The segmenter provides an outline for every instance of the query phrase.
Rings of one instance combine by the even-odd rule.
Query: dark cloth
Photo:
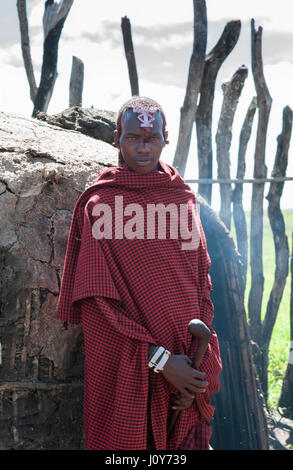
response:
[[[221,362],[217,337],[212,327],[213,307],[210,297],[211,282],[209,274],[210,262],[205,238],[198,214],[195,195],[185,183],[175,168],[160,161],[160,169],[147,174],[134,173],[126,164],[104,170],[96,182],[81,195],[74,210],[63,272],[58,311],[58,319],[75,323],[82,321],[85,349],[84,396],[84,423],[87,449],[140,450],[148,447],[148,401],[150,396],[150,418],[154,450],[179,449],[196,425],[197,417],[203,417],[207,423],[211,420],[214,410],[210,403],[210,395],[219,391],[218,377],[221,369]],[[167,440],[167,421],[170,416],[170,404],[171,394],[176,392],[161,374],[156,374],[147,367],[149,343],[165,347],[174,354],[186,354],[193,358],[197,345],[188,331],[188,324],[192,318],[200,318],[212,331],[209,345],[200,367],[206,374],[209,385],[204,394],[198,394],[194,405],[181,413],[171,438]],[[188,205],[188,227],[192,228],[192,209],[199,228],[200,239],[198,248],[189,250],[182,249],[182,243],[188,241],[180,236],[172,239],[170,234],[171,218],[167,215],[167,229],[165,238],[148,238],[147,233],[147,204],[163,204]],[[115,238],[115,196],[123,196],[123,206],[134,203],[143,208],[144,229],[141,238]],[[97,217],[94,209],[97,204],[107,204],[111,209],[112,238],[97,239],[93,234]],[[131,218],[131,211],[124,219],[124,223]]]
[[[195,425],[187,435],[181,445],[179,450],[210,450],[210,441],[212,434],[212,426],[204,417],[200,415],[197,420]]]

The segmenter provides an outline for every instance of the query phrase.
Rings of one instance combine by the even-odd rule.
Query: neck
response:
[[[124,166],[128,168],[129,170],[135,172],[133,173],[141,174],[137,172],[134,171],[122,158],[120,162],[119,161],[119,166]],[[154,171],[164,171],[160,163],[160,161],[158,161],[157,165],[148,173],[150,173]],[[148,174],[147,172],[146,174]]]

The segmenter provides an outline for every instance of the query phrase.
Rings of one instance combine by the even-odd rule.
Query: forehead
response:
[[[137,132],[141,132],[146,128],[141,126],[141,122],[138,118],[138,114],[134,113],[132,109],[126,109],[122,116],[121,122],[122,126],[122,133]],[[163,120],[160,111],[156,111],[154,115],[154,120],[151,122],[152,126],[150,129],[152,133],[162,133]]]

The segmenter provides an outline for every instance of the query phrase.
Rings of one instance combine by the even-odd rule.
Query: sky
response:
[[[58,76],[48,110],[49,114],[59,113],[69,106],[69,84],[73,55],[83,60],[85,73],[82,106],[117,111],[131,94],[121,30],[121,17],[126,16],[130,19],[139,80],[140,94],[155,98],[163,107],[167,117],[170,144],[165,148],[162,158],[165,162],[172,164],[177,141],[180,111],[184,98],[193,38],[193,0],[149,0],[146,4],[135,0],[75,0],[64,26],[59,44]],[[255,19],[255,28],[263,27],[263,56],[265,77],[273,101],[268,130],[266,152],[266,166],[270,177],[273,166],[277,144],[277,136],[281,133],[283,107],[288,106],[293,107],[293,0],[238,0],[206,0],[208,21],[208,35],[207,54],[217,42],[227,22],[233,20],[241,20],[241,35],[233,51],[225,61],[217,76],[213,115],[213,129],[214,163],[216,159],[215,135],[223,99],[222,84],[230,79],[236,70],[242,65],[247,65],[248,75],[238,104],[233,126],[233,139],[230,152],[231,162],[231,177],[236,178],[238,144],[240,129],[249,104],[255,92],[251,69],[251,18]],[[0,67],[1,71],[0,110],[30,117],[33,109],[21,53],[19,27],[15,0],[0,0]],[[27,0],[31,50],[36,79],[38,84],[42,63],[43,39],[42,20],[45,0]],[[196,134],[194,130],[186,170],[184,177],[188,179],[197,178],[197,157]],[[247,152],[247,178],[252,178],[257,117],[256,113],[252,136]],[[282,209],[293,208],[293,182],[286,182],[282,200]],[[251,203],[251,185],[245,184],[244,205],[249,211]],[[218,185],[213,185],[212,208],[219,210]],[[293,145],[291,143],[287,176],[293,176]],[[214,178],[218,171],[214,164]],[[266,183],[265,196],[270,187]],[[196,191],[197,185],[191,187]]]

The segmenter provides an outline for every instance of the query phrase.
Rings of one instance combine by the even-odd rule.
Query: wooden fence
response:
[[[230,202],[233,207],[233,212],[237,242],[237,247],[242,259],[243,264],[242,277],[243,296],[246,289],[250,288],[246,284],[248,265],[248,247],[249,243],[248,236],[247,223],[245,217],[239,218],[239,214],[235,214],[240,209],[243,216],[244,212],[241,202],[237,204],[233,195],[237,194],[237,185],[241,186],[244,184],[261,184],[270,183],[271,187],[267,197],[269,201],[268,208],[268,213],[275,245],[275,257],[276,261],[275,272],[275,277],[268,304],[266,307],[266,314],[264,320],[260,319],[261,312],[253,310],[255,305],[249,307],[248,313],[250,328],[250,333],[253,340],[257,339],[255,353],[255,360],[260,378],[263,391],[266,398],[268,397],[268,372],[269,350],[273,329],[274,328],[288,275],[288,269],[290,257],[286,232],[285,222],[280,207],[280,201],[284,183],[293,180],[293,177],[287,176],[273,176],[270,178],[219,178],[215,179],[209,178],[185,179],[186,183],[204,185],[222,184],[227,185],[235,184],[235,188],[231,192],[231,197]],[[284,382],[282,395],[289,395],[284,388],[293,386],[288,381],[288,371],[291,367],[288,363],[286,376],[284,378]],[[256,336],[253,330],[254,326],[256,322],[256,316],[259,318],[258,323],[258,327],[262,331]],[[291,405],[287,398],[288,416],[291,416]],[[277,154],[274,168],[281,164]],[[277,196],[272,197],[273,190],[276,194],[277,187]],[[287,153],[281,157],[287,159]],[[259,258],[262,258],[262,252],[259,252]],[[292,318],[292,311],[287,314]],[[253,245],[254,241],[250,239],[250,244]],[[254,202],[253,197],[251,202],[252,206]],[[259,306],[262,310],[262,301]],[[250,264],[254,263],[253,257]],[[262,295],[264,284],[262,283]],[[263,278],[265,273],[261,273]]]

